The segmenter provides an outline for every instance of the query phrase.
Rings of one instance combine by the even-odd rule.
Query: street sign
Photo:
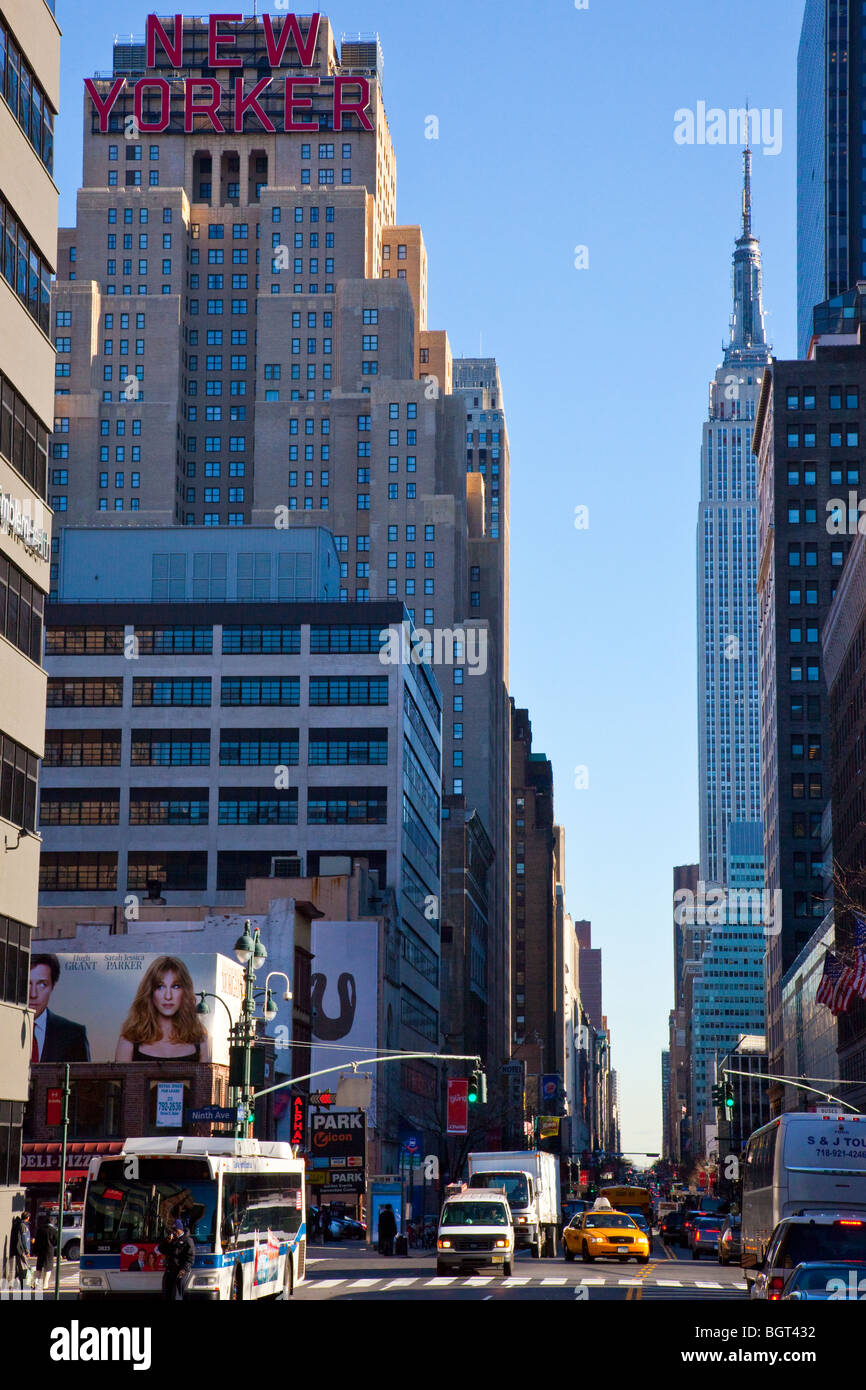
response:
[[[447,1081],[447,1107],[446,1134],[468,1134],[468,1080],[454,1078]]]
[[[373,1079],[371,1075],[357,1075],[339,1076],[336,1099],[336,1104],[341,1108],[367,1110],[371,1106]]]
[[[401,1131],[399,1137],[402,1150],[411,1157],[420,1156],[422,1148],[421,1135],[416,1132]]]
[[[234,1124],[236,1116],[236,1109],[217,1106],[208,1106],[189,1111],[188,1118],[191,1123]]]
[[[330,1090],[323,1090],[321,1091],[315,1091],[310,1093],[310,1103],[313,1105],[328,1106],[335,1104],[335,1092]]]

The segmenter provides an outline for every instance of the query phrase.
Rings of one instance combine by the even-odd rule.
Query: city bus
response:
[[[305,1276],[306,1236],[303,1159],[294,1158],[289,1144],[251,1139],[171,1137],[126,1139],[121,1154],[92,1158],[86,1186],[79,1274],[79,1296],[83,1299],[157,1296],[161,1293],[163,1258],[157,1246],[178,1219],[182,1221],[195,1243],[196,1258],[185,1296],[190,1299],[243,1301],[264,1297],[288,1298]]]
[[[866,1115],[825,1111],[817,1113],[786,1113],[753,1133],[747,1142],[743,1171],[742,1198],[742,1262],[746,1279],[763,1260],[776,1224],[784,1217],[813,1211],[826,1213],[860,1211],[866,1208]]]
[[[631,1214],[638,1212],[645,1217],[648,1224],[652,1224],[653,1201],[652,1195],[648,1189],[639,1187],[619,1186],[602,1188],[599,1195],[607,1199],[613,1209]]]

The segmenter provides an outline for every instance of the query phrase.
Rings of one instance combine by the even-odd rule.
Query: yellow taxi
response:
[[[647,1264],[650,1254],[649,1238],[626,1213],[610,1211],[589,1211],[576,1215],[563,1232],[563,1248],[565,1260],[571,1262],[579,1254],[585,1263],[590,1263],[596,1258],[617,1259],[623,1262],[634,1257],[638,1263]]]

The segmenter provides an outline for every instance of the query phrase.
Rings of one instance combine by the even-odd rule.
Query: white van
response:
[[[440,1215],[437,1240],[437,1276],[489,1266],[506,1278],[512,1275],[515,1246],[515,1234],[509,1205],[504,1192],[487,1189],[471,1189],[447,1199]]]

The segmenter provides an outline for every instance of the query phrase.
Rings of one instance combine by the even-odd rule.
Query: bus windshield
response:
[[[473,1174],[470,1185],[474,1187],[503,1189],[510,1208],[519,1209],[529,1206],[531,1201],[527,1176],[522,1172],[485,1172]]]
[[[151,1245],[163,1239],[175,1220],[181,1219],[188,1228],[199,1252],[214,1252],[217,1198],[217,1182],[210,1175],[207,1163],[198,1159],[163,1157],[137,1159],[137,1178],[126,1178],[127,1159],[107,1160],[101,1164],[98,1178],[89,1182],[84,1220],[84,1250],[91,1253],[116,1251],[125,1245]]]

